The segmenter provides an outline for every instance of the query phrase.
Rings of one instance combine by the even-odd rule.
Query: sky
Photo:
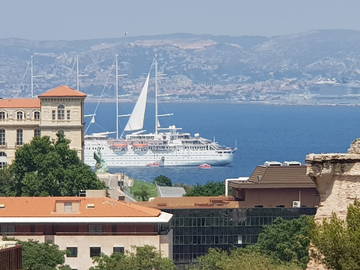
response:
[[[21,38],[39,40],[71,40],[116,37],[122,37],[125,31],[131,36],[176,33],[214,34],[239,36],[240,35],[263,35],[268,36],[290,34],[321,29],[347,29],[360,30],[360,21],[359,17],[360,5],[360,0],[198,0],[57,0],[0,0],[0,38]]]

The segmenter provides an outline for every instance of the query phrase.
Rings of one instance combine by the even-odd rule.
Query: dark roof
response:
[[[234,188],[252,188],[250,189],[259,188],[315,188],[315,184],[313,182],[306,174],[306,165],[300,166],[257,166],[247,181],[235,180],[229,181],[229,185]]]

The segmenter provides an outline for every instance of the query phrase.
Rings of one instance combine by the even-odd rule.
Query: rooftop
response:
[[[12,99],[0,99],[0,108],[40,108],[40,100],[37,98],[16,98]]]
[[[68,86],[64,85],[52,89],[38,96],[41,98],[42,97],[86,97],[86,94],[80,91],[74,89]]]
[[[254,189],[259,188],[315,188],[315,184],[313,182],[306,174],[306,170],[307,166],[302,165],[300,166],[257,166],[248,180],[230,180],[228,185],[234,188],[250,188]]]
[[[184,196],[186,192],[184,188],[183,187],[179,187],[161,186],[157,186],[157,188],[159,192],[159,196],[162,197],[180,197]]]
[[[235,201],[234,197],[216,196],[203,197],[199,196],[200,197],[157,197],[150,201],[146,202],[138,202],[139,205],[161,209],[197,209],[218,208],[239,208],[239,202]]]
[[[159,217],[161,213],[159,210],[131,203],[116,200],[108,198],[67,197],[0,197],[0,218],[9,217],[89,217]],[[57,203],[67,203],[65,202],[78,203],[75,211],[71,212],[57,211]]]

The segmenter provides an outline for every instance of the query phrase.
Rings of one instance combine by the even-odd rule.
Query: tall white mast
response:
[[[76,59],[76,89],[79,90],[80,90],[80,86],[79,75],[79,58],[77,54]]]
[[[158,84],[157,79],[158,81],[157,74],[158,70],[157,61],[156,55],[154,60],[155,68],[155,134],[158,134]]]
[[[115,90],[116,108],[116,118],[115,116],[116,124],[116,139],[119,139],[119,120],[118,122],[119,114],[119,99],[119,91],[118,76],[119,78],[118,69],[118,54],[116,54],[115,69]]]
[[[33,55],[31,55],[30,71],[31,73],[30,77],[31,79],[31,97],[34,97],[34,84],[33,77],[34,79],[33,70]]]

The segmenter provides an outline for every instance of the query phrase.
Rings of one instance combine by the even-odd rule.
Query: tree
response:
[[[153,182],[154,182],[154,184],[161,186],[172,186],[172,182],[171,179],[163,175],[160,175],[155,178]]]
[[[338,270],[347,270],[360,269],[360,201],[356,200],[353,205],[349,205],[346,220],[339,219],[334,213],[331,218],[323,220],[321,224],[316,224],[312,236],[312,242],[317,249],[312,250],[314,258],[322,262],[331,269]]]
[[[81,190],[92,189],[104,189],[105,185],[97,177],[90,167],[84,164],[78,157],[76,151],[69,149],[70,140],[65,139],[64,134],[58,133],[56,142],[51,141],[49,137],[35,137],[30,143],[23,146],[16,151],[14,163],[9,168],[12,175],[13,182],[5,193],[8,196],[71,196],[78,195]],[[2,177],[0,175],[0,182]]]
[[[66,252],[58,249],[60,248],[56,245],[48,243],[40,243],[36,241],[31,240],[27,241],[18,241],[18,243],[22,245],[23,263],[23,270],[53,270],[58,269],[67,270],[71,268],[66,265],[63,265],[65,261],[64,257]]]
[[[156,251],[154,247],[147,245],[143,247],[136,247],[136,253],[121,254],[117,253],[110,255],[112,256],[103,255],[94,259],[95,266],[89,269],[94,270],[152,270],[175,270],[175,265],[170,259],[161,257],[161,255]]]
[[[309,260],[309,248],[311,236],[311,231],[313,227],[313,218],[308,216],[301,216],[300,218],[288,220],[277,218],[272,224],[265,227],[263,231],[259,234],[258,241],[255,246],[260,251],[276,259],[286,262],[292,262],[297,264],[304,268],[305,268]]]
[[[185,194],[185,196],[217,196],[224,195],[225,191],[225,187],[223,182],[217,182],[213,181],[215,182],[209,182],[204,185],[200,185],[198,184],[193,187],[190,191]]]
[[[262,254],[258,251],[254,249],[250,248],[238,248],[228,252],[216,249],[209,249],[208,254],[199,258],[197,264],[190,269],[195,270],[231,270],[235,269],[248,270],[301,270],[297,265],[285,263],[277,260],[269,256]]]

